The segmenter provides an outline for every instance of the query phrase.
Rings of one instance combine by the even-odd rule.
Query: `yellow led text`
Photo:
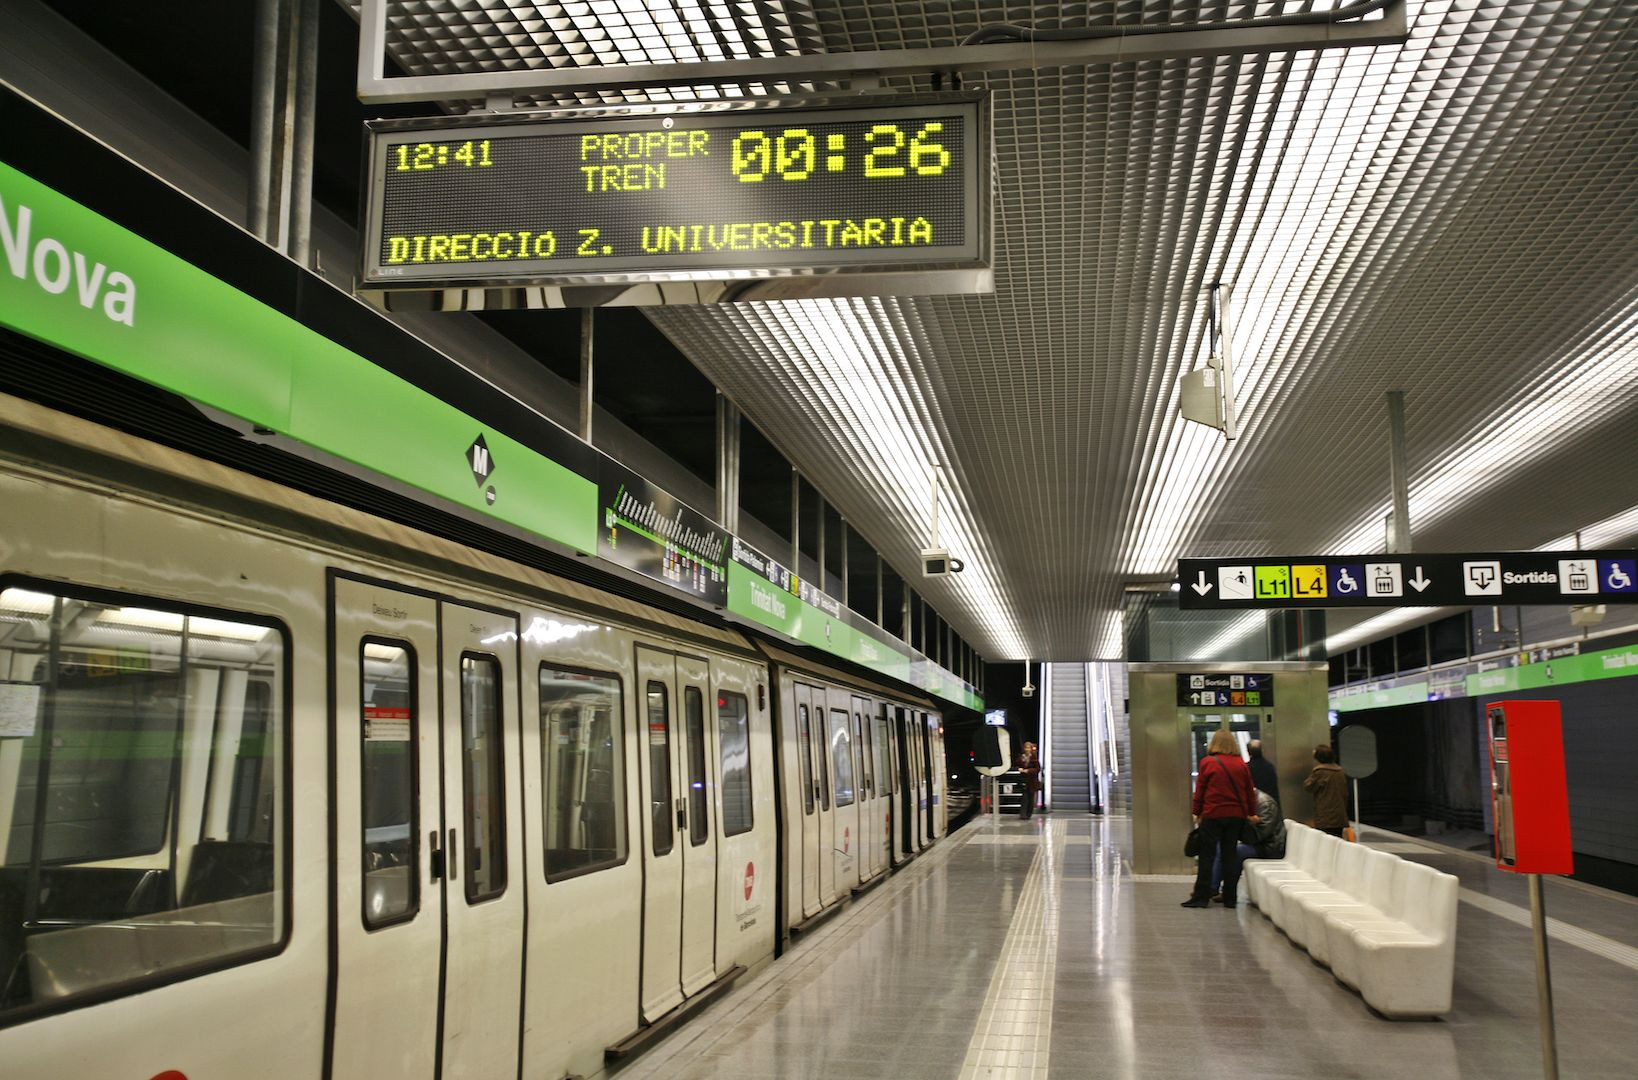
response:
[[[585,192],[590,193],[655,190],[666,188],[667,167],[663,160],[655,164],[655,160],[709,156],[709,131],[654,131],[625,133],[585,134],[580,137],[580,169],[585,178]]]
[[[556,254],[558,242],[552,230],[539,231],[519,230],[515,232],[444,234],[405,236],[391,236],[387,238],[387,265],[549,258]]]
[[[735,251],[825,249],[829,248],[922,246],[934,243],[932,223],[919,216],[914,218],[816,219],[794,221],[642,226],[641,247],[644,254],[670,254],[728,250]]]

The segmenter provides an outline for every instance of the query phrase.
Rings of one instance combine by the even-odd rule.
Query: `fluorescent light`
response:
[[[734,324],[744,340],[758,342],[785,379],[791,396],[811,398],[811,408],[824,425],[848,433],[839,451],[848,472],[880,479],[873,487],[910,534],[931,537],[931,467],[944,463],[936,428],[914,372],[934,366],[918,352],[916,334],[897,332],[907,325],[907,312],[893,298],[851,298],[739,304],[711,316]],[[943,468],[939,512],[940,544],[966,563],[964,572],[941,579],[939,590],[953,596],[968,617],[983,627],[1000,656],[1026,654],[1020,621],[995,572],[995,559],[976,523],[957,475]]]
[[[0,609],[27,614],[48,615],[52,612],[55,601],[55,596],[17,588],[12,588],[0,593]]]
[[[201,636],[250,642],[260,641],[271,632],[270,628],[197,616],[185,616],[176,612],[130,607],[106,609],[97,618],[97,622],[108,625],[175,633],[182,633],[185,619],[188,633]]]

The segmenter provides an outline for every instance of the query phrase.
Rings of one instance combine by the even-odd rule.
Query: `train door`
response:
[[[680,796],[674,718],[677,695],[677,669],[674,655],[638,645],[636,659],[642,738],[639,768],[643,804],[648,808],[643,831],[644,886],[641,990],[640,995],[642,1018],[650,1023],[682,1002],[681,958],[683,887],[683,853],[678,846],[678,831],[686,828],[686,798]]]
[[[910,741],[906,736],[907,709],[895,706],[891,726],[893,734],[897,783],[895,842],[902,859],[907,860],[915,854],[914,833],[915,809],[913,800],[914,784],[910,756]]]
[[[878,868],[884,872],[893,865],[894,837],[894,813],[893,798],[896,790],[891,731],[888,715],[888,706],[882,702],[872,718],[877,765],[876,778],[880,788],[878,806],[882,827],[875,850]]]
[[[923,752],[923,781],[922,794],[925,811],[923,816],[924,828],[924,843],[929,845],[938,837],[933,824],[937,808],[935,782],[935,770],[937,766],[933,756],[929,717],[926,712],[917,712],[918,742]]]
[[[813,704],[814,688],[795,682],[793,688],[797,742],[796,752],[801,792],[801,849],[800,860],[802,911],[803,917],[815,915],[822,906],[821,879],[821,832],[822,810],[826,800],[822,799],[819,766],[815,753],[815,728],[822,725],[823,706],[822,701],[816,711]]]
[[[859,877],[863,882],[871,879],[877,871],[874,858],[880,826],[876,812],[872,732],[868,725],[869,701],[855,695],[851,700],[859,812],[859,831],[857,848]]]
[[[832,690],[829,695],[829,706],[826,732],[829,748],[826,758],[830,768],[830,789],[834,818],[831,863],[833,867],[835,895],[844,894],[858,883],[857,855],[859,816],[852,722],[849,710],[850,698],[844,691]]]
[[[928,716],[927,721],[927,775],[930,779],[929,794],[932,799],[932,837],[939,840],[943,835],[943,829],[950,804],[945,796],[945,785],[950,777],[945,770],[943,759],[943,720],[937,716]]]
[[[683,994],[689,996],[715,980],[715,968],[718,853],[715,813],[717,784],[713,764],[722,760],[716,743],[717,725],[706,720],[717,716],[714,697],[708,713],[707,700],[711,693],[708,661],[680,654],[676,659],[677,680],[682,703],[677,752],[683,784],[683,816],[679,818],[679,842],[683,850],[682,926],[680,975]]]
[[[815,786],[818,797],[818,829],[816,859],[818,902],[821,907],[829,904],[836,895],[835,851],[840,833],[831,781],[830,740],[826,689],[816,686],[797,684],[800,693],[805,691],[810,711],[810,727]]]
[[[522,984],[524,890],[520,879],[523,859],[517,616],[445,603],[441,611],[443,706],[442,735],[446,942],[442,1069],[444,1078],[486,1078],[516,1071]]]
[[[919,851],[927,846],[926,819],[928,804],[925,779],[926,775],[925,748],[921,731],[921,713],[912,709],[907,715],[906,731],[911,747],[913,779],[913,790],[911,796],[914,811],[915,831],[915,850]]]
[[[433,1077],[437,1069],[445,871],[441,801],[437,608],[435,599],[346,579],[335,579],[332,594],[334,721],[333,863],[336,948],[331,975],[334,1027],[329,1076]]]

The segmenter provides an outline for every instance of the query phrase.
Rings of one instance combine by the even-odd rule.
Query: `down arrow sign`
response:
[[[1421,592],[1432,583],[1423,574],[1423,568],[1420,566],[1416,566],[1416,575],[1408,583],[1419,592]]]
[[[1204,597],[1214,586],[1207,582],[1205,570],[1200,570],[1198,574],[1197,582],[1191,583],[1191,587],[1200,595]]]

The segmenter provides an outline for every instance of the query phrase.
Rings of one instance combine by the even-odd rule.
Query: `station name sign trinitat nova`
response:
[[[1179,606],[1184,609],[1207,610],[1261,608],[1427,606],[1638,603],[1638,549],[1597,550],[1212,559],[1179,560]]]
[[[370,122],[362,288],[374,290],[724,280],[987,267],[989,131],[983,95],[959,93],[868,99],[712,103]]]

